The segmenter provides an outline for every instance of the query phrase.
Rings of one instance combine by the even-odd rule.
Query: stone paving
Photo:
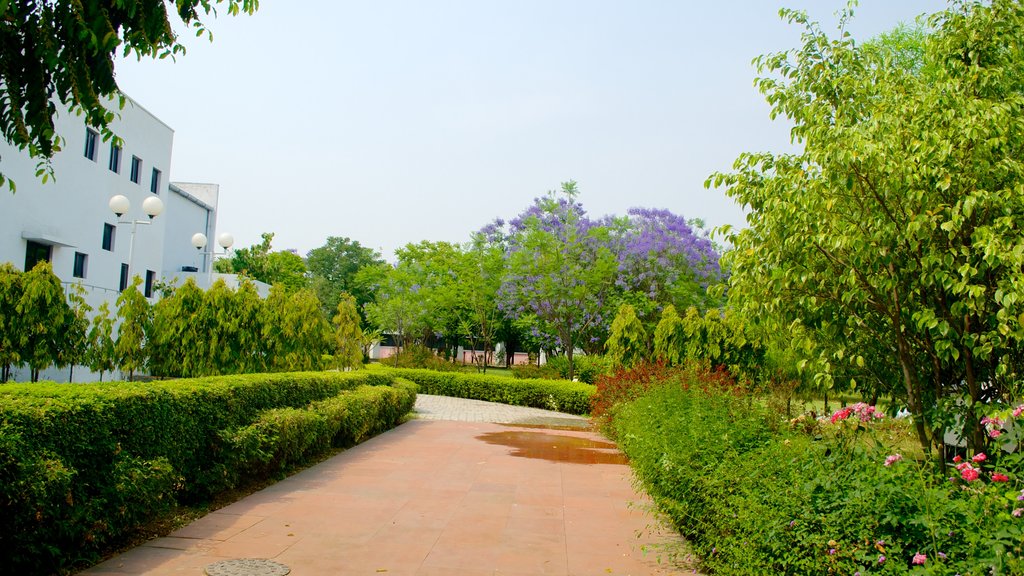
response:
[[[515,406],[483,401],[432,395],[418,394],[415,407],[416,417],[420,419],[471,422],[481,422],[590,429],[590,422],[588,418],[543,409]]]
[[[618,448],[587,427],[587,419],[556,413],[423,395],[417,401],[418,418],[208,515],[165,537],[156,539],[83,572],[88,575],[203,574],[206,567],[223,560],[258,558],[287,566],[293,575],[534,576],[661,575],[693,572],[678,563],[684,549],[678,537],[666,530],[649,514],[650,500],[634,490],[631,471]]]

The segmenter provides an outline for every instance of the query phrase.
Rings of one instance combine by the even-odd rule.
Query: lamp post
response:
[[[131,224],[131,233],[128,263],[128,278],[131,279],[133,268],[133,260],[135,236],[138,225],[150,225],[155,217],[161,214],[164,208],[163,202],[156,196],[151,196],[145,199],[142,204],[142,210],[148,216],[148,220],[135,220],[135,219],[123,220],[119,219],[129,211],[131,204],[128,198],[123,195],[116,195],[110,198],[108,205],[111,210],[118,218],[117,224]]]
[[[210,255],[209,276],[211,286],[212,284],[213,262],[216,256],[226,256],[229,252],[234,242],[233,234],[225,232],[217,236],[217,242],[224,251],[217,253],[215,250],[205,251],[202,250],[208,245],[208,240],[205,234],[201,233],[196,233],[192,236],[191,241],[192,245],[201,253],[205,255]]]

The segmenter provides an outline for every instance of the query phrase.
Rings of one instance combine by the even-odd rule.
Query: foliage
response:
[[[375,299],[373,290],[357,281],[358,272],[363,268],[385,264],[379,253],[345,237],[333,237],[328,237],[325,245],[307,252],[306,263],[311,279],[311,285],[322,302],[326,315],[333,317],[343,293],[351,295],[355,300],[357,310],[362,316],[364,306]]]
[[[241,481],[268,478],[290,462],[301,462],[329,445],[346,446],[397,424],[415,402],[415,387],[384,373],[356,372],[260,374],[146,383],[8,385],[0,388],[0,508],[0,551],[11,573],[46,574],[69,570],[76,562],[95,560],[98,550],[119,541],[135,527],[177,501],[198,502]]]
[[[151,330],[151,310],[148,302],[138,289],[142,281],[137,275],[131,284],[118,296],[117,303],[118,333],[114,347],[115,357],[115,365],[122,373],[126,373],[129,381],[133,379],[135,371],[143,369],[147,363],[146,336],[147,332]]]
[[[608,358],[613,366],[632,367],[647,360],[650,350],[649,350],[647,334],[641,322],[637,317],[634,307],[628,304],[623,304],[612,323],[610,333],[606,345]]]
[[[587,414],[594,389],[592,385],[561,380],[525,380],[493,375],[460,373],[415,369],[398,369],[388,368],[385,372],[412,381],[418,385],[420,393],[481,400],[520,406],[526,406],[559,411],[572,414]]]
[[[73,113],[84,115],[88,124],[100,129],[107,140],[112,134],[107,127],[116,115],[104,107],[104,99],[120,96],[115,78],[114,59],[116,55],[161,58],[185,53],[169,21],[167,3],[156,0],[129,3],[106,0],[85,0],[73,3],[26,1],[1,4],[0,42],[4,47],[0,57],[4,63],[0,77],[0,130],[8,143],[40,160],[39,175],[53,176],[49,161],[62,146],[62,139],[55,131],[53,119],[58,113],[58,103],[69,107]],[[207,32],[204,19],[224,4],[230,14],[252,13],[258,8],[258,0],[179,0],[173,7],[182,23],[200,35]],[[7,181],[13,193],[15,183]],[[0,186],[7,179],[0,175]]]
[[[290,251],[270,251],[275,233],[263,233],[261,243],[235,250],[231,258],[218,260],[215,264],[215,268],[218,272],[239,274],[270,285],[281,284],[289,291],[294,291],[307,286],[306,266],[300,255]]]
[[[288,370],[310,370],[322,368],[322,356],[333,351],[333,335],[327,322],[321,313],[319,300],[310,289],[301,289],[290,293],[281,285],[274,285],[264,305],[262,321],[264,342],[267,352],[267,366],[271,371]]]
[[[346,293],[341,293],[338,298],[337,313],[332,320],[335,327],[334,334],[336,345],[333,356],[336,368],[357,368],[361,366],[363,361],[362,349],[364,338],[360,325],[360,318],[356,309],[356,301],[354,297]]]
[[[575,356],[572,366],[572,372],[570,372],[570,365],[567,356],[554,356],[547,358],[547,366],[554,370],[559,378],[593,384],[600,375],[610,372],[612,365],[609,358],[593,354]]]
[[[359,272],[359,280],[374,289],[376,293],[376,300],[366,306],[366,315],[371,324],[383,333],[391,335],[400,351],[405,345],[411,334],[424,333],[428,324],[428,309],[426,300],[419,295],[420,287],[408,266],[392,266],[386,265],[365,268]]]
[[[88,334],[88,345],[84,363],[94,372],[98,372],[102,382],[104,372],[111,372],[115,367],[115,343],[113,335],[114,320],[111,316],[108,302],[104,301],[98,308],[92,319]]]
[[[403,348],[393,357],[387,360],[389,366],[393,366],[397,368],[411,368],[426,369],[436,371],[461,371],[463,367],[438,355],[435,350],[419,344],[412,344]]]
[[[655,343],[654,360],[673,365],[681,365],[690,362],[706,363],[710,367],[724,366],[735,376],[751,382],[760,380],[764,376],[765,346],[760,336],[760,329],[746,318],[730,309],[710,309],[702,316],[696,308],[690,307],[681,319],[673,306],[669,306],[664,311],[655,332]]]
[[[63,347],[67,320],[71,313],[59,280],[53,273],[49,262],[41,261],[31,270],[25,273],[21,286],[21,296],[15,308],[21,327],[19,359],[30,366],[32,382],[38,380],[40,370],[58,362]]]
[[[627,291],[643,295],[651,301],[664,305],[668,304],[683,308],[694,306],[704,310],[715,301],[707,292],[708,286],[720,279],[719,256],[706,231],[683,217],[665,210],[630,208],[625,218],[612,221],[609,225],[613,230],[612,246],[618,260],[619,272],[618,284]]]
[[[653,387],[659,385],[673,377],[682,368],[674,368],[663,362],[645,362],[632,366],[617,366],[612,373],[599,376],[595,383],[596,391],[591,400],[591,416],[606,424],[613,416],[614,411],[623,404],[635,400],[647,392]]]
[[[801,419],[794,420],[792,429],[757,399],[707,386],[708,375],[687,371],[669,374],[660,384],[640,379],[643,374],[629,374],[625,380],[638,380],[648,392],[616,406],[608,428],[626,452],[641,483],[693,547],[708,572],[719,574],[1007,574],[1021,573],[1020,552],[1024,542],[1022,474],[1021,458],[1016,454],[964,456],[952,481],[903,450],[915,440],[904,422],[889,422],[866,404],[844,408],[806,434]]]
[[[10,375],[11,366],[21,364],[21,336],[23,332],[21,318],[16,310],[21,298],[23,290],[23,273],[9,263],[2,263],[0,267],[0,383],[6,382]]]
[[[617,267],[615,257],[607,244],[608,230],[593,223],[576,200],[578,193],[575,182],[567,182],[562,184],[561,195],[553,192],[542,198],[535,199],[533,206],[510,223],[508,270],[499,298],[505,314],[518,318],[527,317],[533,325],[533,335],[545,341],[546,347],[561,349],[568,360],[570,380],[574,375],[574,349],[586,344],[586,334],[602,324],[605,302],[614,283]]]
[[[772,107],[772,116],[786,116],[803,151],[791,154],[744,154],[736,161],[734,174],[717,174],[709,180],[747,208],[749,228],[730,232],[731,305],[750,314],[776,316],[780,325],[793,325],[802,362],[828,388],[839,375],[849,376],[850,386],[881,373],[898,375],[900,384],[884,391],[898,395],[913,415],[919,442],[925,447],[939,446],[957,411],[966,425],[965,435],[974,447],[984,441],[977,414],[987,402],[1019,396],[1024,326],[1024,236],[1017,216],[1024,211],[1024,126],[1019,119],[1024,116],[1024,4],[1008,0],[958,4],[929,18],[931,32],[923,42],[920,67],[900,54],[899,39],[859,47],[847,33],[830,39],[801,12],[782,10],[783,17],[804,27],[803,44],[797,51],[760,57],[758,85]]]
[[[68,303],[67,314],[64,324],[64,332],[60,339],[63,341],[60,347],[59,357],[56,363],[61,366],[70,366],[69,382],[74,380],[73,376],[74,366],[85,363],[90,345],[89,333],[90,323],[89,315],[93,308],[85,301],[85,288],[80,284],[72,284],[68,287],[67,298]]]

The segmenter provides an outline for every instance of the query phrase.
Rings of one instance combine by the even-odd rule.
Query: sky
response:
[[[624,213],[631,207],[664,208],[714,226],[744,224],[744,212],[720,190],[705,190],[704,181],[715,171],[728,171],[741,152],[790,150],[789,125],[769,119],[769,108],[753,85],[755,56],[798,47],[801,29],[778,18],[779,7],[804,9],[830,33],[846,0],[727,0],[700,2],[677,0],[434,0],[262,0],[255,15],[209,19],[213,43],[178,26],[188,53],[173,60],[119,59],[116,78],[122,90],[175,130],[171,180],[220,184],[218,232],[232,232],[239,248],[259,242],[262,232],[274,232],[274,249],[295,249],[302,255],[334,236],[346,236],[391,258],[396,247],[423,240],[461,242],[494,218],[513,218],[538,197],[570,180],[577,181],[582,204],[593,217]],[[848,29],[860,41],[947,6],[940,0],[862,0]]]

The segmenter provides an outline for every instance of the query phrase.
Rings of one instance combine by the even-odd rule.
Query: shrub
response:
[[[437,355],[434,350],[419,344],[412,344],[402,348],[395,357],[388,358],[381,362],[390,367],[426,369],[438,371],[462,371],[462,366]]]
[[[952,471],[953,479],[934,473],[931,463],[899,455],[891,442],[912,444],[912,434],[904,424],[878,420],[867,405],[850,406],[815,428],[777,426],[777,416],[758,399],[705,386],[698,370],[673,374],[638,397],[619,406],[610,429],[630,459],[638,477],[658,505],[689,540],[709,571],[716,574],[1020,574],[1024,566],[1020,562],[1024,531],[1019,515],[1024,516],[1021,458],[1014,453],[991,457],[977,456],[967,466],[975,472]]]
[[[612,364],[606,357],[598,355],[583,355],[574,357],[574,371],[575,377],[578,381],[593,384],[599,376],[610,372]],[[560,378],[568,379],[569,367],[568,359],[564,356],[548,357],[547,366],[556,371]]]
[[[239,479],[265,477],[319,453],[332,444],[348,445],[395,425],[415,402],[415,386],[386,373],[362,371],[349,373],[256,374],[151,383],[57,384],[10,385],[0,388],[0,555],[8,560],[4,570],[30,574],[59,572],[80,561],[86,561],[141,523],[159,514],[178,501],[197,501],[237,484]]]
[[[556,368],[546,364],[541,366],[531,363],[530,364],[514,365],[511,369],[514,378],[521,379],[547,379],[552,380],[561,379],[562,377]]]
[[[526,380],[486,374],[456,373],[408,369],[391,369],[391,373],[416,383],[421,393],[482,400],[507,404],[540,408],[575,414],[585,414],[589,413],[590,399],[596,389],[589,384],[560,380]]]

